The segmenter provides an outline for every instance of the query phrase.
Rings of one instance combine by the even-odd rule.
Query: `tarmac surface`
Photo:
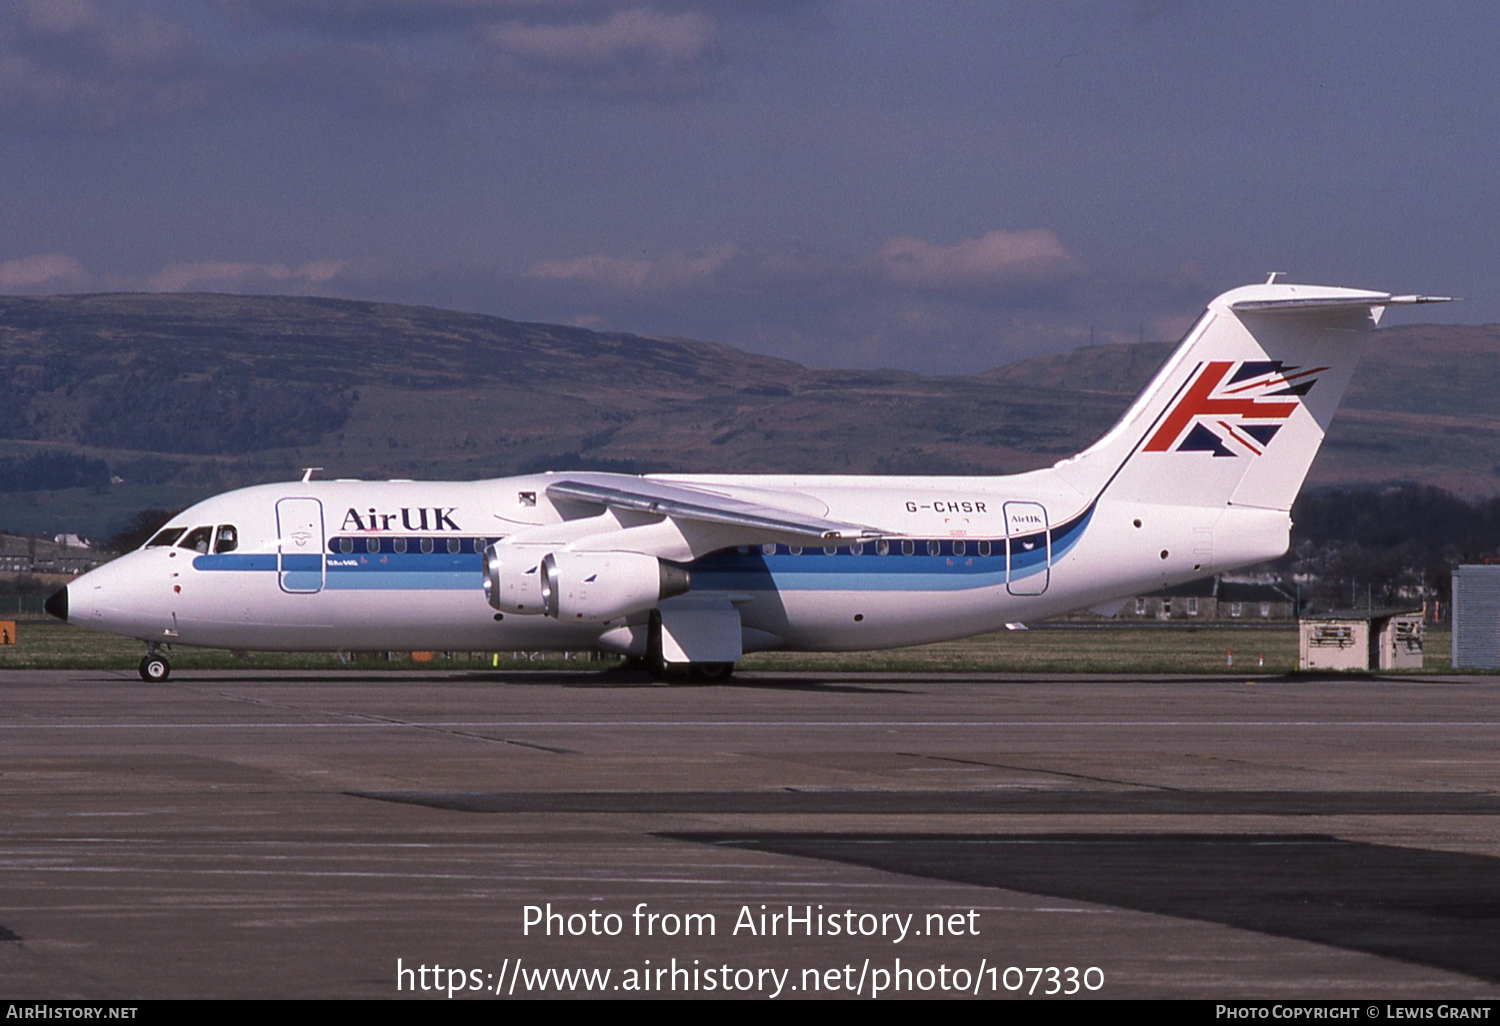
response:
[[[1056,989],[1108,997],[1436,999],[1500,996],[1500,683],[1492,678],[1280,678],[752,673],[720,686],[659,686],[627,673],[321,673],[183,672],[162,686],[108,670],[0,674],[0,996],[14,998],[409,997],[548,996],[585,989],[536,972],[583,969],[603,996],[817,995],[968,994],[1014,996]]]

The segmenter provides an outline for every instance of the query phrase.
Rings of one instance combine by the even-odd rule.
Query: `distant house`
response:
[[[1296,616],[1296,598],[1277,585],[1263,583],[1228,581],[1216,576],[1186,583],[1128,599],[1117,615],[1120,619],[1154,620],[1289,620]]]
[[[70,535],[57,536],[59,540],[49,540],[44,537],[11,535],[0,533],[0,574],[76,575],[94,569],[105,561],[99,553],[86,546],[80,547],[70,542],[77,537]]]

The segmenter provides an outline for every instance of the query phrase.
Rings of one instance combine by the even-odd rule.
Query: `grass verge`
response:
[[[1003,631],[958,641],[886,651],[839,653],[759,653],[746,656],[739,665],[745,670],[908,672],[965,672],[1285,674],[1296,670],[1298,633],[1292,624],[1254,628],[1215,626],[1166,627],[1133,625],[1047,627],[1025,631]],[[404,670],[556,669],[601,670],[618,664],[620,660],[583,653],[435,652],[425,661],[408,652],[349,653],[342,659],[335,653],[251,653],[241,659],[224,650],[179,648],[168,652],[175,669],[356,669],[361,671]],[[141,643],[49,621],[21,621],[16,645],[0,647],[0,669],[133,669],[145,651]],[[1425,673],[1450,671],[1449,631],[1440,627],[1427,629]]]

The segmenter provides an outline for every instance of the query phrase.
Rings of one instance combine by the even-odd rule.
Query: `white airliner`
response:
[[[304,480],[238,489],[191,506],[142,547],[82,576],[47,599],[47,611],[71,623],[145,641],[141,677],[161,681],[171,672],[162,645],[289,651],[447,650],[596,650],[641,658],[657,675],[725,676],[745,651],[878,649],[960,638],[1084,608],[1116,609],[1124,597],[1277,557],[1288,549],[1291,508],[1364,346],[1385,307],[1446,299],[1276,282],[1233,289],[1215,299],[1118,424],[1090,448],[1047,469],[999,477],[894,477],[803,475],[631,475],[561,472],[470,482]]]

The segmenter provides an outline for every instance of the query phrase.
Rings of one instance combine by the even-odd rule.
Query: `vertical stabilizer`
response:
[[[1231,505],[1288,511],[1299,491],[1372,331],[1386,305],[1439,301],[1439,297],[1399,296],[1362,290],[1287,284],[1264,284],[1235,289],[1216,298],[1120,422],[1096,444],[1057,468],[1082,493],[1163,505],[1218,507]]]

